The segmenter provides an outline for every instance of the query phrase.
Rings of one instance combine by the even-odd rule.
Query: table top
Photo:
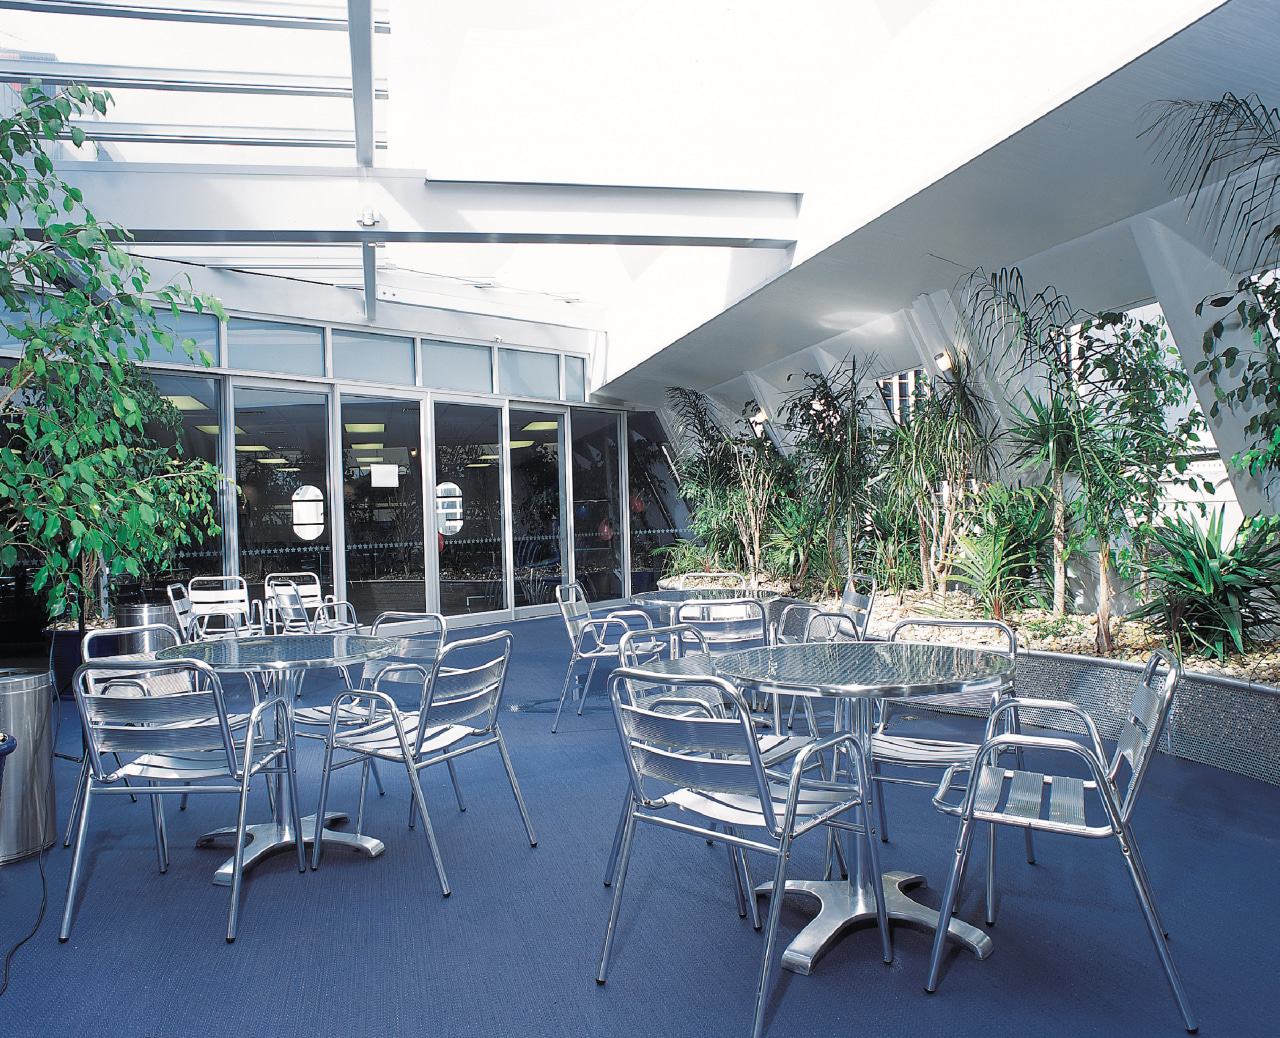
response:
[[[394,639],[377,638],[346,632],[215,639],[174,646],[157,652],[157,659],[197,659],[217,670],[244,671],[277,671],[346,666],[392,655],[398,644]]]
[[[717,675],[740,686],[809,695],[868,698],[895,698],[963,692],[1008,685],[1014,680],[1015,662],[1000,652],[940,644],[897,641],[893,642],[828,642],[792,643],[709,656],[701,655],[655,662],[643,668],[657,673],[674,674],[705,673],[709,658]]]

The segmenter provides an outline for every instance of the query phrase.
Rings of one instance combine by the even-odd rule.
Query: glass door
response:
[[[590,601],[617,599],[625,594],[622,573],[620,430],[621,416],[617,413],[575,408],[572,412],[572,461],[575,575],[584,588]]]
[[[240,575],[249,583],[250,598],[262,598],[262,582],[269,573],[307,571],[317,574],[326,593],[333,591],[332,544],[333,503],[328,480],[328,394],[320,392],[299,392],[236,385],[233,414]]]
[[[369,624],[384,611],[423,611],[426,607],[426,583],[424,547],[420,405],[418,400],[343,394],[341,399],[343,506],[345,530],[346,596],[362,623]]]
[[[520,409],[513,406],[509,409],[509,434],[513,535],[514,599],[515,608],[555,604],[555,587],[563,582],[564,532],[567,528],[564,515],[564,471],[562,465],[564,437],[564,413]]]
[[[440,611],[447,616],[466,615],[510,609],[505,566],[501,429],[502,411],[499,407],[438,401],[434,406],[435,475],[434,500],[437,536]]]

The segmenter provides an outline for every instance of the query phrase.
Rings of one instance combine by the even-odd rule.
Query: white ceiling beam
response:
[[[168,6],[163,4],[110,2],[106,0],[0,0],[0,9],[23,10],[43,13],[150,20],[310,30],[347,31],[347,21],[322,13],[325,9],[317,6],[311,14],[299,9],[304,5],[290,5],[290,10],[262,10],[260,4],[243,0],[221,0],[219,9],[206,9],[187,6]],[[382,19],[374,22],[374,32],[390,33],[389,21]]]
[[[348,31],[351,67],[352,98],[353,102],[356,156],[358,166],[372,167],[374,158],[374,125],[373,121],[374,87],[372,48],[373,40],[372,0],[348,0]]]
[[[372,243],[363,243],[362,248],[363,282],[365,316],[367,320],[372,321],[376,320],[377,286],[377,246]]]
[[[344,77],[328,76],[133,67],[17,59],[0,59],[0,82],[24,82],[35,78],[47,84],[81,83],[96,88],[162,90],[282,96],[309,96],[347,99],[353,96],[350,81]],[[384,87],[375,87],[374,96],[380,100],[388,98]]]
[[[350,131],[334,129],[178,125],[122,122],[103,122],[80,120],[73,123],[95,141],[117,143],[175,144],[185,145],[196,144],[296,148],[356,148],[357,141]],[[387,148],[386,139],[374,138],[373,146],[378,149]],[[71,139],[71,132],[60,134],[63,139]]]
[[[604,244],[785,249],[792,244],[800,196],[790,193],[598,186],[429,181],[418,171],[343,168],[227,167],[106,162],[70,162],[59,165],[60,175],[90,198],[97,218],[127,227],[138,242],[163,243],[327,244],[389,242]]]

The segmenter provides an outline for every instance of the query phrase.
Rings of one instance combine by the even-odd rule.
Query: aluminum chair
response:
[[[467,810],[458,786],[453,761],[458,757],[489,746],[497,746],[532,848],[537,841],[499,725],[500,705],[513,643],[511,632],[503,631],[484,637],[457,641],[444,646],[428,669],[416,664],[399,664],[382,668],[370,690],[349,690],[334,698],[325,755],[317,817],[324,818],[332,771],[371,759],[401,763],[406,769],[412,790],[409,824],[414,828],[415,816],[420,814],[443,894],[448,897],[450,889],[417,772],[444,762],[450,771],[460,811]],[[403,712],[383,687],[406,671],[423,683],[419,710]],[[362,724],[351,726],[339,723],[347,710],[364,711]],[[319,867],[324,838],[318,825],[311,868]],[[335,760],[338,751],[351,755]]]
[[[87,663],[100,659],[143,661],[153,660],[157,651],[182,642],[178,632],[167,624],[156,623],[122,628],[88,631],[81,643],[81,663]],[[91,765],[86,743],[81,761],[81,769],[70,809],[64,839],[64,847],[70,846],[87,787]],[[145,694],[163,694],[189,690],[189,684],[183,674],[165,674],[138,689]],[[118,646],[118,638],[132,636],[154,639],[157,647],[151,651],[127,655],[101,651],[109,643],[113,651]]]
[[[1198,1027],[1170,952],[1149,877],[1130,822],[1152,757],[1160,740],[1180,678],[1180,666],[1170,654],[1158,649],[1147,663],[1109,761],[1094,723],[1087,712],[1068,702],[1012,697],[995,706],[987,723],[985,740],[969,765],[953,765],[945,773],[933,800],[938,809],[960,819],[952,866],[943,895],[940,918],[948,919],[956,907],[975,826],[984,823],[1093,839],[1115,838],[1164,971],[1189,1033]],[[1088,743],[1056,735],[1028,735],[1004,730],[1004,717],[1020,710],[1036,710],[1036,719],[1063,718],[1085,727]],[[1009,750],[1029,750],[1064,761],[1082,762],[1088,777],[1057,776],[1001,766],[999,756]],[[947,930],[939,926],[935,939],[925,989],[931,993],[937,989]],[[994,862],[989,862],[987,916],[994,921]],[[1104,824],[1088,824],[1086,796],[1099,807]],[[968,770],[968,781],[957,788],[954,777],[960,770]],[[963,798],[958,804],[947,798],[953,789],[963,789]],[[1165,669],[1162,679],[1155,677],[1162,664]]]
[[[250,602],[246,580],[238,576],[199,576],[191,578],[186,589],[194,622],[187,640],[209,637],[261,635],[264,631],[260,603]]]
[[[164,816],[159,803],[164,795],[236,794],[239,801],[226,941],[231,944],[236,938],[250,781],[256,775],[275,777],[277,809],[287,803],[295,833],[302,830],[294,777],[296,766],[292,730],[283,697],[273,696],[256,705],[243,728],[237,731],[226,709],[221,685],[212,669],[197,660],[153,661],[93,661],[78,668],[72,679],[91,766],[79,822],[59,940],[65,942],[69,937],[92,805],[97,795],[142,793],[151,799],[159,872],[166,873],[169,862]],[[148,688],[167,681],[187,686],[187,691],[164,695],[147,695]],[[127,764],[109,767],[106,759],[116,754],[130,758]],[[306,870],[302,840],[297,841],[299,871]],[[140,787],[123,785],[130,778],[147,783]],[[288,786],[286,798],[280,796],[280,783]]]
[[[652,622],[648,614],[639,609],[613,610],[604,617],[593,617],[585,591],[577,581],[556,587],[556,599],[562,614],[572,649],[558,706],[551,731],[555,733],[576,670],[580,662],[588,660],[590,665],[584,679],[575,688],[575,697],[578,701],[578,716],[582,714],[591,680],[599,660],[617,659],[621,637],[631,630],[652,630]]]
[[[289,633],[291,628],[319,633],[358,629],[358,624],[354,608],[349,602],[337,600],[333,595],[324,596],[318,575],[308,571],[268,574],[264,581],[264,623],[276,633]],[[282,617],[278,589],[282,589],[292,587],[296,600],[289,594],[288,615]],[[298,609],[302,611],[299,618]]]
[[[855,573],[848,580],[843,590],[839,611],[849,616],[858,632],[858,640],[866,640],[868,633],[870,617],[877,593],[877,583],[874,577],[867,574]]]
[[[376,678],[386,669],[395,668],[387,677],[388,682],[401,682],[395,688],[412,694],[415,705],[420,697],[423,668],[430,668],[447,637],[447,625],[444,617],[438,613],[387,611],[377,617],[371,629],[372,636],[393,639],[396,643],[395,654],[366,662],[363,667],[358,686],[352,682],[349,670],[341,668],[347,688],[372,689]],[[298,736],[306,738],[325,739],[333,717],[332,705],[326,704],[315,706],[295,706],[294,721]],[[357,818],[357,833],[363,822],[368,778],[372,776],[379,794],[386,795],[375,761],[371,757],[362,775]],[[353,708],[345,711],[337,723],[351,725],[363,723],[367,711]]]
[[[936,781],[936,773],[953,765],[964,766],[971,762],[978,747],[977,743],[941,739],[887,731],[888,723],[895,706],[891,699],[879,702],[880,716],[872,739],[871,776],[874,784],[894,783],[932,788]],[[907,618],[894,625],[887,640],[894,641],[907,629],[924,627],[939,630],[984,630],[998,635],[1005,643],[1005,648],[987,647],[988,651],[1001,652],[1016,663],[1018,639],[1012,629],[1001,621]],[[912,713],[930,709],[979,711],[988,715],[999,700],[1002,689],[998,683],[987,687],[976,687],[965,692],[912,697],[907,705]],[[889,841],[883,794],[876,798],[882,841]],[[935,778],[915,778],[908,774],[881,772],[884,765],[911,772],[931,769],[935,774]],[[1025,837],[1028,862],[1034,861],[1031,831],[1027,830]],[[1015,710],[1007,715],[1008,723],[1016,727],[1018,718]]]
[[[675,612],[675,623],[695,626],[700,632],[713,654],[767,646],[770,642],[770,630],[764,605],[757,599],[743,598],[739,599],[695,599],[681,604]]]
[[[192,628],[195,621],[195,613],[185,585],[177,582],[167,585],[166,592],[176,619],[178,632],[183,643],[194,641]]]
[[[643,669],[619,668],[609,680],[610,697],[630,782],[631,796],[597,981],[606,982],[636,829],[641,822],[726,843],[736,864],[748,850],[774,857],[775,868],[752,1026],[753,1038],[762,1033],[766,997],[792,842],[810,831],[838,829],[857,834],[875,876],[880,873],[876,842],[870,839],[865,800],[867,785],[866,765],[854,735],[845,732],[812,743],[795,758],[787,777],[766,773],[756,741],[754,721],[742,696],[727,682],[710,676],[670,677],[666,680],[674,687],[705,695],[708,688],[728,703],[728,716],[669,715],[631,704],[627,683],[651,678]],[[812,778],[806,769],[825,752],[844,758],[851,781],[831,782]],[[876,883],[875,896],[884,962],[893,959],[882,885]],[[747,891],[735,866],[736,892],[741,912],[743,899],[757,892]],[[756,839],[743,835],[746,829],[760,832]]]

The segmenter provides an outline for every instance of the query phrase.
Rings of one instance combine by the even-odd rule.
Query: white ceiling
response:
[[[675,384],[747,398],[742,372],[771,366],[786,371],[786,359],[820,343],[833,356],[875,358],[884,372],[919,366],[922,359],[908,334],[903,314],[920,295],[950,290],[969,269],[1019,266],[1032,289],[1052,284],[1083,310],[1122,308],[1152,299],[1153,291],[1126,222],[1148,211],[1194,239],[1201,228],[1185,228],[1181,207],[1173,201],[1147,141],[1138,139],[1144,105],[1166,98],[1212,99],[1230,91],[1280,103],[1280,68],[1273,58],[1280,35],[1275,6],[1265,0],[1232,0],[879,217],[775,279],[603,387],[604,395],[657,406],[665,386]],[[794,357],[793,366],[813,363],[804,355]]]

